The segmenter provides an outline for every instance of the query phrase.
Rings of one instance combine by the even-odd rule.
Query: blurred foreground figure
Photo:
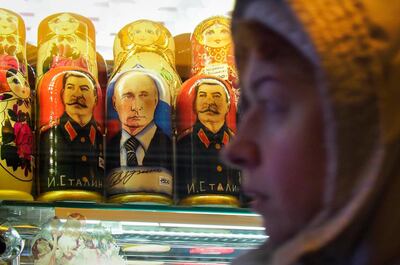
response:
[[[252,199],[252,208],[262,215],[269,239],[263,246],[240,258],[233,264],[274,264],[278,265],[299,264],[348,264],[367,265],[400,264],[400,212],[398,206],[400,199],[400,109],[398,102],[400,98],[400,20],[395,18],[400,11],[400,1],[314,0],[288,0],[238,1],[234,12],[232,28],[235,45],[235,52],[242,90],[240,124],[236,137],[224,151],[225,159],[243,170],[243,189]]]

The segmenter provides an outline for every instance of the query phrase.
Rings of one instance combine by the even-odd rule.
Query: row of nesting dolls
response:
[[[225,165],[219,158],[220,149],[232,139],[236,128],[237,77],[234,64],[229,17],[212,17],[200,23],[191,35],[192,77],[183,83],[175,68],[175,46],[173,36],[162,24],[148,20],[138,20],[123,27],[116,36],[114,44],[114,66],[105,88],[100,86],[96,59],[94,26],[88,18],[72,13],[58,13],[46,18],[39,24],[36,71],[36,85],[33,91],[28,85],[25,43],[25,27],[20,15],[0,8],[0,68],[1,74],[0,109],[1,144],[0,157],[0,199],[33,200],[31,189],[34,175],[36,179],[35,199],[45,201],[74,200],[106,201],[125,203],[152,203],[171,204],[176,199],[183,205],[205,205],[210,204],[239,205],[240,172]]]

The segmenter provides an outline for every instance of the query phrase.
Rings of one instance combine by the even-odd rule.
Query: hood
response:
[[[397,204],[400,200],[400,106],[398,102],[400,97],[400,19],[395,19],[400,11],[400,1],[348,0],[238,0],[233,15],[232,31],[235,40],[237,25],[241,21],[256,21],[279,34],[295,46],[317,69],[316,79],[323,108],[328,163],[325,184],[324,208],[301,232],[274,251],[270,263],[281,265],[303,263],[310,264],[389,264],[400,261],[400,213]]]

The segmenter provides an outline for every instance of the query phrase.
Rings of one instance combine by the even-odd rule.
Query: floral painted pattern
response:
[[[2,63],[6,63],[6,67],[0,67],[0,126],[1,130],[0,145],[0,160],[4,168],[15,177],[22,181],[31,181],[33,168],[32,154],[33,142],[33,135],[32,131],[33,125],[30,114],[32,106],[31,90],[24,75],[15,68],[11,67],[15,61],[8,57],[3,59]],[[22,169],[22,174],[20,173],[16,176],[16,171]]]
[[[0,150],[0,158],[6,161],[6,165],[15,171],[19,167],[24,170],[25,178],[32,170],[32,164],[31,166],[32,158],[33,136],[29,112],[20,111],[20,106],[25,105],[27,107],[31,106],[29,100],[25,99],[25,100],[20,99],[13,105],[12,109],[8,109],[8,118],[7,116],[1,129],[2,135],[2,144]],[[13,122],[14,126],[11,126]]]

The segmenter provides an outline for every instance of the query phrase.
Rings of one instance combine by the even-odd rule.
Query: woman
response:
[[[232,28],[242,91],[242,117],[237,135],[225,151],[225,159],[243,170],[243,189],[253,199],[251,204],[254,210],[262,214],[269,239],[259,248],[239,258],[234,264],[344,264],[371,265],[400,264],[400,212],[397,207],[400,197],[400,109],[397,102],[400,97],[400,21],[395,19],[400,11],[400,1],[348,0],[297,0],[287,1],[267,0],[242,1],[238,0],[235,9]]]

